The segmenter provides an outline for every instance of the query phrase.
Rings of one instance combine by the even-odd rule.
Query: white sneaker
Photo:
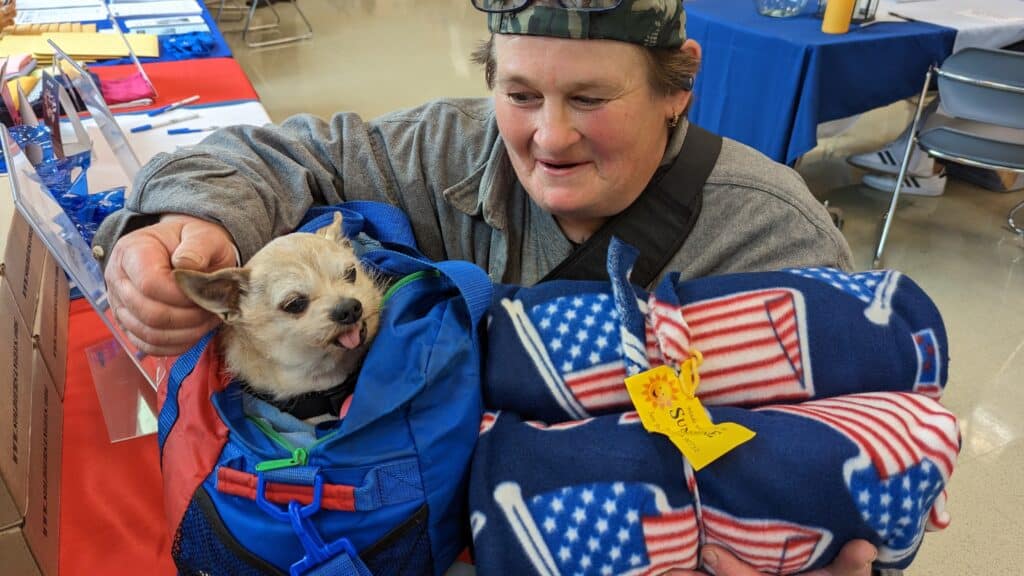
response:
[[[848,156],[847,160],[850,164],[866,170],[898,175],[907,142],[906,138],[900,138],[880,150]],[[926,154],[920,147],[915,146],[909,162],[907,174],[919,177],[926,177],[932,175],[934,171],[934,159]]]
[[[938,196],[943,195],[947,179],[944,169],[940,173],[927,176],[915,176],[907,175],[904,179],[903,187],[901,189],[901,194],[906,194],[922,196]],[[863,183],[871,188],[890,193],[896,188],[896,177],[876,174],[864,174]]]

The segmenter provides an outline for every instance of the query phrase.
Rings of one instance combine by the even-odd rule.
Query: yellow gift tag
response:
[[[646,430],[653,432],[668,432],[662,425],[664,417],[673,406],[673,398],[682,394],[678,377],[671,367],[664,365],[625,379],[627,390],[642,422]]]
[[[693,397],[678,398],[668,411],[661,415],[663,424],[662,429],[675,433],[685,434],[700,431],[714,426],[705,409],[697,398]]]
[[[752,439],[757,433],[736,423],[726,422],[694,432],[673,434],[667,434],[673,443],[684,455],[696,472],[736,447]]]
[[[735,423],[713,423],[702,405],[695,395],[699,380],[698,368],[703,358],[697,351],[694,356],[684,362],[678,375],[671,367],[662,366],[625,379],[627,390],[646,430],[666,435],[681,451],[695,470],[699,470],[739,445],[755,437],[755,432]]]

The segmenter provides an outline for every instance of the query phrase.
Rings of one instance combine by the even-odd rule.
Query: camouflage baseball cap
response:
[[[491,33],[535,35],[577,39],[612,39],[657,48],[678,48],[685,40],[685,14],[681,0],[621,0],[617,7],[609,10],[595,10],[587,0],[535,0],[528,2],[520,10],[506,11],[491,11],[481,5],[508,5],[510,0],[474,0],[474,5],[488,12],[488,26]],[[574,5],[580,5],[580,9],[574,9]]]

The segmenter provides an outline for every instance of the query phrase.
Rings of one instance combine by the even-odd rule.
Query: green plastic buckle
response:
[[[263,472],[296,466],[301,466],[306,464],[308,454],[304,448],[296,448],[292,453],[290,458],[263,461],[255,465],[256,472]]]

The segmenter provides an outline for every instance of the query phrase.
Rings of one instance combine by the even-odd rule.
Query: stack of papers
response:
[[[156,35],[162,35],[181,34],[191,32],[209,32],[209,27],[201,15],[174,15],[151,18],[140,18],[126,19],[122,21],[125,27],[131,32]]]
[[[111,3],[109,7],[112,14],[117,17],[141,17],[171,15],[196,15],[202,13],[202,9],[195,0],[155,0],[157,1]]]
[[[19,0],[17,8],[16,24],[42,24],[68,22],[83,22],[108,20],[108,12],[102,0]]]
[[[128,47],[120,34],[90,33],[47,33],[39,35],[7,35],[0,39],[0,57],[26,53],[32,54],[39,64],[46,65],[52,62],[54,52],[46,40],[53,40],[66,54],[79,61],[92,61],[127,57],[129,53]],[[159,42],[157,37],[143,34],[125,34],[124,38],[131,44],[132,49],[138,57],[159,57]]]
[[[4,28],[3,34],[36,35],[48,32],[97,32],[96,24],[92,23],[85,24],[77,22],[62,22],[64,23],[32,24],[18,24]]]

